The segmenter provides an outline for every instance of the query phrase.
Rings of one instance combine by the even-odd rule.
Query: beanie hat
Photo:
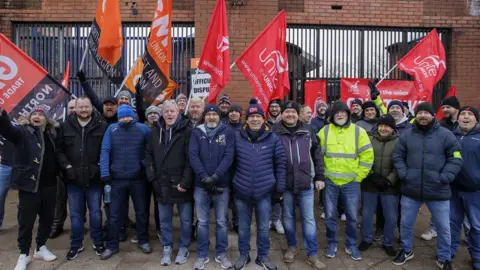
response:
[[[348,112],[347,113],[348,117],[350,117],[350,111],[346,103],[345,103],[341,101],[337,101],[332,105],[331,110],[329,122],[332,123],[333,123],[333,118],[337,112],[342,111]]]
[[[403,107],[409,109],[409,105],[408,102],[402,102],[403,105],[405,106]]]
[[[218,114],[220,117],[221,113],[220,108],[219,109],[218,105],[214,104],[208,104],[205,106],[204,115],[205,115],[209,112],[214,112]]]
[[[366,102],[362,104],[362,116],[365,116],[365,110],[368,108],[374,108],[376,111],[376,117],[378,118],[380,116],[380,112],[378,108],[373,101],[366,101]]]
[[[33,111],[30,114],[30,118],[31,116],[34,112],[43,114],[46,118],[46,114],[48,110],[46,105],[41,105],[34,107]]]
[[[129,99],[128,100],[130,101],[131,104],[131,98],[132,100],[130,92],[126,90],[121,90],[123,91],[120,91],[117,97],[118,97],[119,100],[121,97],[125,97]]]
[[[225,94],[220,98],[219,103],[220,106],[222,103],[226,103],[230,105],[230,99],[228,95],[226,94]]]
[[[441,105],[447,105],[452,107],[458,110],[459,108],[460,110],[460,103],[456,96],[452,96],[447,98],[446,98],[442,101]]]
[[[469,111],[473,113],[478,123],[479,121],[479,114],[478,110],[471,106],[465,106],[461,108],[460,108],[459,112],[459,116],[462,111]]]
[[[230,108],[229,106],[229,111],[228,111],[229,113],[233,111],[239,112],[240,114],[242,113],[242,109],[240,105],[235,103],[233,104],[231,104]]]
[[[377,123],[377,127],[382,124],[390,127],[394,130],[396,130],[396,124],[395,120],[392,115],[388,114],[385,114],[378,118]]]
[[[258,114],[262,116],[264,119],[265,115],[265,114],[263,110],[259,104],[258,105],[258,100],[254,98],[250,99],[249,105],[246,112],[246,118],[248,119],[249,116],[254,114]]]
[[[419,114],[417,113],[421,111],[426,111],[435,116],[435,112],[432,105],[430,103],[426,102],[423,102],[418,105],[417,106],[415,110],[415,114]]]
[[[149,114],[152,113],[156,113],[160,116],[162,115],[161,110],[156,106],[153,105],[151,106],[146,109],[145,115],[147,118]]]
[[[291,101],[287,101],[287,102],[283,104],[281,111],[282,114],[286,109],[295,109],[298,115],[300,112],[300,107],[298,103]]]
[[[361,106],[362,106],[363,103],[362,100],[357,98],[358,99],[354,99],[351,104],[353,104],[351,105],[357,104]]]
[[[269,104],[269,108],[271,104],[277,104],[281,106],[282,106],[282,103],[280,99],[274,99],[270,101]]]
[[[124,104],[118,108],[117,113],[118,119],[120,119],[126,117],[131,117],[135,119],[135,117],[132,106]]]
[[[185,101],[187,100],[187,96],[182,93],[181,93],[176,97],[175,102],[177,103],[182,99],[186,100]]]
[[[116,98],[113,96],[109,96],[107,97],[103,100],[103,104],[109,103],[118,104],[118,102],[117,98]]]
[[[403,112],[404,107],[403,103],[401,101],[397,100],[393,100],[388,104],[387,109],[387,113],[390,110],[391,106],[396,105],[400,107],[401,107],[401,108]]]

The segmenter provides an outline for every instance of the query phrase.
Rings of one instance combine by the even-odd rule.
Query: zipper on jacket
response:
[[[80,152],[81,154],[81,166],[82,178],[84,177],[83,173],[84,167],[84,150],[85,152],[84,145],[84,139],[85,131],[85,127],[82,126],[82,131],[81,138],[82,140]],[[86,186],[88,187],[89,185],[89,178]]]
[[[37,175],[37,177],[35,189],[35,193],[38,191],[40,178],[41,173],[43,165],[43,161],[45,149],[45,140],[43,132],[39,129],[36,131],[40,132],[41,146],[42,146],[41,150],[40,163]]]
[[[422,154],[421,158],[422,162],[421,167],[421,199],[423,202],[423,195],[424,177],[424,160],[425,144],[425,140],[426,134],[424,134],[422,144]]]

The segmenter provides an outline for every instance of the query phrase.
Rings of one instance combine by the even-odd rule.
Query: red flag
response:
[[[454,86],[452,86],[450,90],[449,90],[444,98],[445,99],[449,97],[456,96],[456,87]],[[443,113],[442,106],[441,106],[437,109],[436,118],[438,120],[442,120],[444,116]]]
[[[210,90],[208,97],[208,103],[215,102],[217,96],[230,80],[230,56],[228,30],[226,11],[225,0],[217,0],[210,22],[207,35],[199,62],[199,68],[211,75]]]
[[[240,56],[236,61],[236,65],[248,80],[254,89],[253,96],[257,97],[262,108],[266,111],[269,101],[273,99],[282,99],[289,91],[290,87],[288,73],[288,59],[286,47],[286,15],[283,9]]]
[[[70,68],[70,61],[68,61],[67,64],[63,78],[61,82],[62,86],[68,89],[69,80]]]
[[[312,117],[316,117],[315,103],[320,99],[326,102],[327,102],[327,97],[326,92],[327,88],[327,84],[326,80],[314,80],[310,81],[306,81],[304,87],[304,96],[305,104],[309,106],[312,110],[313,114],[312,113]]]
[[[399,68],[414,77],[416,87],[419,92],[426,92],[431,95],[436,84],[443,76],[446,70],[446,61],[445,50],[435,28],[425,37],[409,52],[398,62]]]

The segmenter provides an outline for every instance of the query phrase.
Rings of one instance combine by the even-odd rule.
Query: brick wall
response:
[[[247,6],[231,7],[232,1],[227,0],[227,11],[232,58],[232,62],[240,54],[278,12],[282,5],[287,8],[288,23],[326,24],[330,25],[424,27],[443,27],[452,28],[452,39],[448,62],[449,83],[457,86],[459,97],[463,103],[480,106],[480,98],[478,91],[480,87],[480,17],[469,16],[467,0],[302,0],[246,0]],[[42,3],[41,10],[30,9],[26,10],[0,9],[0,32],[12,37],[12,21],[53,22],[90,22],[94,16],[97,0],[37,0]],[[195,22],[196,30],[195,54],[200,55],[215,0],[174,0],[174,9],[173,22]],[[137,22],[151,21],[156,0],[135,0],[139,15],[131,15],[131,1],[121,1],[122,21]],[[236,101],[246,104],[251,94],[251,87],[235,67],[232,74],[232,81],[224,90]],[[342,10],[332,10],[331,5],[342,5]],[[0,2],[11,1],[37,1],[35,0],[0,0]],[[301,11],[294,11],[293,7]]]

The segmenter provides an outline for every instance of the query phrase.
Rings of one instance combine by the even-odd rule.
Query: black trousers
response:
[[[19,196],[18,213],[17,217],[19,226],[18,233],[18,244],[21,254],[26,254],[28,256],[31,245],[33,229],[37,216],[39,216],[39,224],[36,239],[37,249],[44,245],[45,245],[51,231],[54,217],[56,200],[56,186],[51,187],[47,187],[40,189],[35,193],[32,193],[23,191],[19,191],[18,196]]]
[[[158,233],[160,230],[160,225],[159,218],[158,203],[156,197],[155,192],[153,189],[152,183],[147,181],[146,188],[146,193],[147,219],[147,229],[149,225],[150,215],[150,207],[152,199],[152,195],[153,193],[154,209],[154,216],[155,220],[156,230]]]
[[[63,228],[65,221],[67,217],[67,194],[65,185],[62,179],[58,178],[57,179],[56,204],[55,207],[55,215],[53,223],[53,230],[57,230],[61,228]]]

